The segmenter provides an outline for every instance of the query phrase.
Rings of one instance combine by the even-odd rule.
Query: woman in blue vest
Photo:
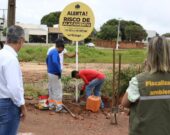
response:
[[[130,124],[129,135],[170,135],[170,43],[165,39],[167,38],[158,36],[156,37],[155,37],[149,42],[146,66],[146,71],[142,73],[137,75],[130,80],[129,86],[123,98],[122,102],[122,106],[130,108]]]

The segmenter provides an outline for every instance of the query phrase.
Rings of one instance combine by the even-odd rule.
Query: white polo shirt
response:
[[[134,77],[130,80],[129,85],[126,92],[128,93],[128,100],[133,103],[137,101],[140,97],[140,96],[138,85],[138,81],[136,77]]]
[[[0,99],[9,98],[13,101],[13,103],[19,107],[25,104],[24,95],[23,81],[22,77],[22,73],[20,67],[19,62],[17,58],[17,54],[13,48],[7,45],[6,44],[2,50],[0,50]]]

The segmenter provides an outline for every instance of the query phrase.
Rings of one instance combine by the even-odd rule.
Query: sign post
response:
[[[78,60],[78,41],[76,41],[76,69],[78,72],[79,68],[78,63],[79,65]],[[78,96],[79,98],[78,93],[78,80],[76,80],[76,102],[78,102]]]
[[[94,15],[90,7],[87,5],[81,2],[73,2],[65,7],[60,16],[59,24],[59,28],[65,37],[72,41],[76,41],[76,70],[78,70],[78,41],[81,41],[88,37],[90,35],[94,28],[95,18],[94,20]],[[78,81],[76,81],[76,102],[78,102]]]

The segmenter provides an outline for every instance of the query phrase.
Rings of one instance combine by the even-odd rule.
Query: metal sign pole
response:
[[[76,68],[77,72],[79,68],[78,66],[79,62],[78,64],[78,41],[76,41]],[[76,80],[76,102],[78,102],[78,80]]]
[[[111,112],[111,124],[115,125],[116,124],[117,124],[116,110],[116,106],[115,108],[116,104],[116,100],[115,89],[116,82],[115,78],[115,74],[116,64],[115,59],[116,55],[115,57],[115,50],[113,46],[113,80],[112,85],[113,91],[112,95],[113,93],[112,97],[112,101]]]
[[[65,37],[72,41],[77,41],[76,44],[76,70],[78,70],[78,41],[81,41],[85,39],[90,35],[94,28],[95,20],[95,18],[92,9],[87,5],[81,2],[74,2],[72,3],[71,3],[64,8],[60,16],[59,23],[59,29],[63,34]],[[79,93],[78,88],[78,81],[76,81],[76,89],[75,94],[76,102],[78,102]],[[74,14],[72,13],[76,12],[78,11],[82,13],[81,15]],[[75,25],[74,21],[75,22],[77,22],[83,25]],[[78,20],[74,20],[74,18],[78,18]]]

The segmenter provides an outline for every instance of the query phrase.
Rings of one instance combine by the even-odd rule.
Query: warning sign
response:
[[[81,2],[74,2],[65,7],[66,8],[62,11],[59,22],[59,27],[60,31],[64,34],[64,36],[73,41],[79,41],[83,40],[89,36],[93,30],[94,26],[94,21],[95,23],[94,16],[94,15],[90,7],[85,4]]]

